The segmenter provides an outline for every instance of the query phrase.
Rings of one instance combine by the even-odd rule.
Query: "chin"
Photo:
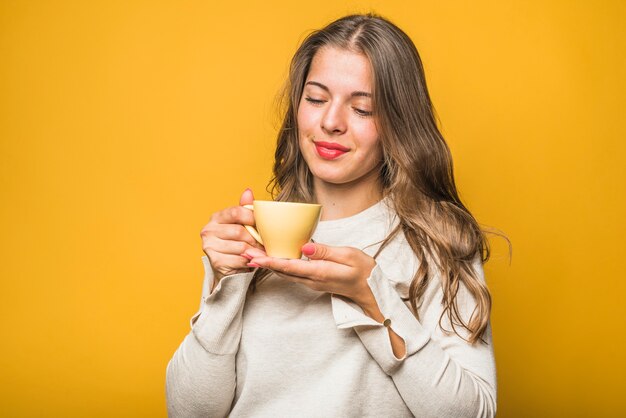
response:
[[[342,185],[350,182],[352,180],[344,176],[337,174],[325,173],[317,174],[312,172],[314,179],[328,184],[337,185]]]

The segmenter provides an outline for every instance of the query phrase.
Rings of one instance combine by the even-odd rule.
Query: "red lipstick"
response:
[[[320,157],[329,160],[333,160],[347,153],[351,149],[336,143],[327,142],[321,141],[314,141],[315,146],[317,152]]]

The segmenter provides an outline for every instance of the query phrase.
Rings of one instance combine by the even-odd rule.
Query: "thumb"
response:
[[[311,260],[318,260],[339,261],[338,259],[340,255],[337,248],[317,243],[306,243],[301,249],[303,254]]]
[[[252,190],[248,187],[242,194],[240,198],[240,203],[239,201],[240,206],[251,204],[252,204],[254,200],[254,196]]]

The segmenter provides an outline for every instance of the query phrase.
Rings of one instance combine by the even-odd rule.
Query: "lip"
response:
[[[336,143],[327,142],[321,141],[314,141],[315,148],[319,156],[324,159],[331,160],[338,158],[348,152],[351,149]]]
[[[326,142],[322,141],[314,141],[316,147],[321,147],[332,150],[338,150],[343,152],[347,152],[350,151],[350,148],[341,145],[337,143]]]

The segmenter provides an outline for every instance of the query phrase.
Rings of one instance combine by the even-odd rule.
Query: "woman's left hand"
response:
[[[300,283],[316,291],[326,292],[344,296],[352,300],[363,308],[369,307],[376,303],[367,281],[376,263],[374,259],[360,250],[352,247],[334,247],[316,243],[307,243],[302,248],[302,252],[310,260],[292,259],[284,259],[269,257],[263,251],[256,249],[249,249],[243,255],[251,260],[248,266],[269,269],[291,281]]]
[[[363,309],[364,313],[378,322],[383,324],[385,319],[368,284],[367,280],[376,264],[375,260],[359,249],[348,247],[335,247],[314,243],[307,243],[302,248],[303,253],[310,260],[290,259],[282,259],[269,257],[261,250],[257,248],[250,248],[242,255],[250,260],[247,266],[267,268],[293,282],[301,283],[314,290],[345,296],[353,301]],[[406,356],[406,346],[404,341],[392,328],[388,327],[389,336],[392,350],[396,358],[401,359]]]

